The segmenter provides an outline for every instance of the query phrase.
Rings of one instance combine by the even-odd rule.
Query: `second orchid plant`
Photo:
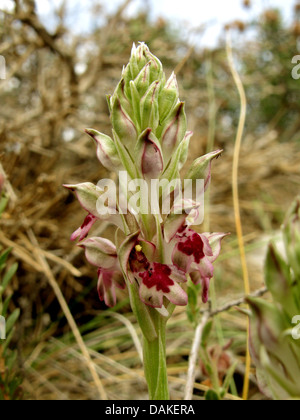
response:
[[[79,245],[84,248],[87,260],[98,269],[98,290],[100,299],[110,307],[116,305],[116,289],[128,289],[131,306],[143,334],[144,368],[150,399],[163,400],[169,399],[166,363],[166,324],[177,305],[183,306],[188,304],[186,285],[189,278],[196,284],[202,284],[202,300],[207,303],[210,280],[213,276],[213,264],[219,255],[223,233],[196,233],[191,227],[203,209],[203,201],[188,197],[184,194],[195,181],[202,179],[202,194],[207,189],[210,181],[212,160],[221,154],[220,150],[198,158],[191,166],[185,178],[184,188],[175,180],[180,179],[180,172],[187,159],[189,143],[193,133],[188,131],[184,103],[180,101],[175,73],[166,81],[161,62],[152,54],[143,42],[137,48],[134,44],[129,63],[123,70],[121,79],[113,95],[107,98],[112,124],[112,138],[92,129],[85,130],[96,142],[98,159],[106,169],[121,174],[118,187],[121,192],[113,207],[103,184],[85,183],[65,186],[75,192],[80,203],[87,213],[84,223],[72,236],[72,240],[80,239]],[[116,226],[115,242],[99,237],[87,237],[91,228],[100,220],[105,220]],[[146,186],[160,185],[153,196],[153,188],[144,189],[137,201],[130,185],[135,180],[143,181]],[[166,201],[170,202],[169,211],[164,211]],[[155,200],[154,211],[148,211],[150,203],[152,208]]]

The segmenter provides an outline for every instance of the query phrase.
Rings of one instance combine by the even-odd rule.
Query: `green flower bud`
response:
[[[139,169],[141,173],[145,179],[155,179],[159,178],[163,170],[164,165],[162,153],[159,141],[148,127],[140,136],[136,146],[135,153],[135,160]]]
[[[113,96],[111,97],[110,102],[113,105],[116,99],[120,99],[119,100],[123,108],[128,115],[132,118],[133,118],[133,111],[130,100],[128,98],[125,91],[125,82],[124,78],[122,78],[117,87],[115,91]]]
[[[145,94],[149,87],[151,83],[150,82],[150,70],[152,63],[150,62],[145,65],[145,66],[140,72],[134,81],[134,83],[138,92],[141,98],[144,94]]]
[[[152,128],[155,132],[159,124],[159,116],[158,99],[160,83],[159,81],[154,81],[141,100],[140,104],[141,126],[141,130],[145,130],[147,128]]]
[[[122,78],[123,78],[125,83],[124,86],[124,92],[127,98],[128,98],[130,102],[131,100],[130,81],[134,80],[132,77],[131,71],[130,69],[130,65],[128,64],[127,66],[123,68],[122,74]]]
[[[136,127],[134,123],[129,116],[122,105],[119,98],[117,97],[113,104],[111,117],[114,130],[123,144],[125,144],[129,149],[134,147],[138,136]]]
[[[143,43],[141,43],[137,48],[135,44],[133,44],[129,66],[131,73],[131,80],[134,80],[140,72],[144,66],[148,63],[149,59],[147,57],[147,51],[149,51],[147,46]]]
[[[167,164],[171,157],[187,134],[187,122],[183,102],[179,102],[179,95],[177,81],[174,72],[166,83],[166,81],[161,62],[150,52],[148,47],[144,43],[140,43],[137,48],[134,44],[128,65],[122,69],[122,78],[112,96],[107,98],[114,130],[121,142],[128,150],[130,155],[135,146],[137,139],[148,127],[156,136],[160,142],[164,160]],[[180,160],[185,162],[185,153]],[[181,164],[177,172],[181,169]]]
[[[99,132],[93,129],[86,129],[86,133],[92,137],[95,142],[97,146],[97,156],[102,165],[107,169],[111,171],[116,171],[122,169],[122,165],[114,142],[110,137]]]
[[[97,187],[96,185],[86,182],[88,183],[83,183],[75,185],[64,185],[64,187],[71,191],[75,193],[81,205],[87,212],[91,214],[97,218],[99,218],[99,214],[97,210],[97,201],[101,195],[101,191]]]
[[[161,135],[161,141],[163,153],[165,158],[166,162],[168,162],[173,153],[184,138],[186,134],[187,128],[187,122],[184,107],[184,103],[180,102],[174,109],[170,115],[165,122],[163,131]]]
[[[174,71],[164,87],[161,91],[158,102],[159,106],[160,119],[161,123],[162,125],[164,121],[172,111],[177,103],[179,99],[179,95],[178,86],[176,78]]]
[[[187,181],[189,179],[192,181],[199,179],[203,179],[204,181],[204,190],[206,191],[210,183],[211,177],[211,170],[212,160],[219,157],[222,154],[223,150],[218,150],[213,152],[212,152],[205,155],[195,160],[192,165],[186,176]],[[186,187],[188,187],[188,184],[186,184]]]

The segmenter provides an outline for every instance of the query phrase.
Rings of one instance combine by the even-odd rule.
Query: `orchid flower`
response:
[[[65,185],[69,189],[75,192],[80,203],[87,212],[84,222],[71,236],[72,240],[79,239],[79,246],[84,248],[88,261],[98,268],[98,289],[100,298],[109,306],[116,304],[116,288],[127,288],[132,309],[136,316],[144,336],[144,359],[145,373],[151,399],[168,399],[165,353],[165,326],[175,307],[187,305],[186,283],[189,278],[197,284],[202,284],[202,300],[207,303],[210,283],[214,269],[213,264],[220,253],[221,241],[226,235],[222,233],[197,233],[192,228],[203,205],[201,200],[185,197],[187,191],[194,191],[194,183],[198,180],[203,180],[202,194],[208,188],[211,178],[211,165],[213,160],[221,155],[222,151],[218,150],[196,159],[187,174],[184,187],[179,187],[179,198],[170,185],[180,179],[180,171],[186,162],[190,140],[193,133],[187,130],[187,121],[184,103],[180,101],[176,77],[173,72],[167,82],[161,62],[152,54],[143,42],[137,48],[134,44],[129,64],[123,69],[121,80],[112,96],[107,96],[112,125],[112,137],[92,129],[85,130],[95,142],[99,161],[109,171],[121,172],[118,186],[120,194],[114,210],[103,214],[99,211],[99,199],[106,203],[108,210],[112,210],[102,188],[88,182],[76,185]],[[87,238],[90,230],[99,219],[115,225],[122,240],[115,243],[103,238]],[[136,180],[139,187],[146,184],[146,191],[137,198],[132,185]],[[154,195],[152,190],[153,180],[158,181],[159,186]],[[170,204],[168,212],[162,211],[168,198]],[[156,205],[155,211],[148,211],[154,201]],[[177,208],[184,203],[184,210],[180,213]],[[127,207],[124,213],[124,196]]]

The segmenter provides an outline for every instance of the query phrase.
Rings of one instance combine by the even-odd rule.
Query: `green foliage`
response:
[[[253,359],[256,363],[257,373],[261,388],[269,397],[277,400],[284,399],[299,399],[300,391],[300,341],[298,335],[298,328],[293,326],[300,316],[300,277],[298,269],[299,265],[300,233],[300,198],[298,197],[291,209],[282,230],[286,256],[282,256],[274,244],[270,244],[266,260],[265,271],[266,284],[272,296],[272,302],[267,302],[262,299],[247,298],[252,311],[250,340]]]

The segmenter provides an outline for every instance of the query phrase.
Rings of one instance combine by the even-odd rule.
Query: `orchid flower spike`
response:
[[[180,171],[187,159],[189,143],[193,133],[187,131],[187,121],[184,102],[180,101],[177,81],[174,72],[167,81],[162,66],[158,58],[153,55],[143,42],[133,48],[129,63],[123,70],[121,79],[112,95],[107,97],[112,126],[112,137],[88,128],[86,132],[95,142],[98,160],[108,170],[122,173],[118,187],[122,193],[112,206],[102,187],[87,183],[65,186],[74,192],[87,215],[82,225],[71,236],[72,240],[79,239],[79,245],[85,249],[86,256],[92,265],[97,266],[99,282],[98,287],[100,299],[104,300],[109,307],[116,303],[116,288],[128,289],[133,309],[137,313],[136,299],[139,299],[140,312],[149,312],[149,308],[154,308],[163,316],[169,316],[174,305],[186,306],[188,299],[185,285],[189,277],[194,283],[202,285],[202,302],[207,302],[209,295],[209,284],[214,272],[214,263],[220,253],[221,241],[226,235],[222,233],[198,233],[192,229],[191,225],[203,207],[201,200],[180,198],[187,190],[194,191],[194,187],[187,188],[198,180],[203,180],[202,194],[207,188],[211,179],[211,162],[223,152],[218,150],[197,159],[191,166],[187,176],[188,183],[178,191],[178,196],[176,200],[174,190],[168,186],[179,178]],[[116,243],[97,237],[86,239],[90,231],[99,220],[105,220],[114,225],[123,236],[122,242]],[[147,185],[140,200],[136,199],[132,185],[133,180],[138,180],[139,186]],[[164,197],[170,200],[170,208],[167,214],[163,212]],[[153,185],[155,180],[159,185],[155,199],[149,187]],[[106,201],[107,214],[99,211],[99,202],[104,202],[104,196]],[[178,204],[190,204],[179,214]],[[152,203],[156,201],[155,212],[149,209]],[[123,211],[124,201],[127,205],[126,212]]]

